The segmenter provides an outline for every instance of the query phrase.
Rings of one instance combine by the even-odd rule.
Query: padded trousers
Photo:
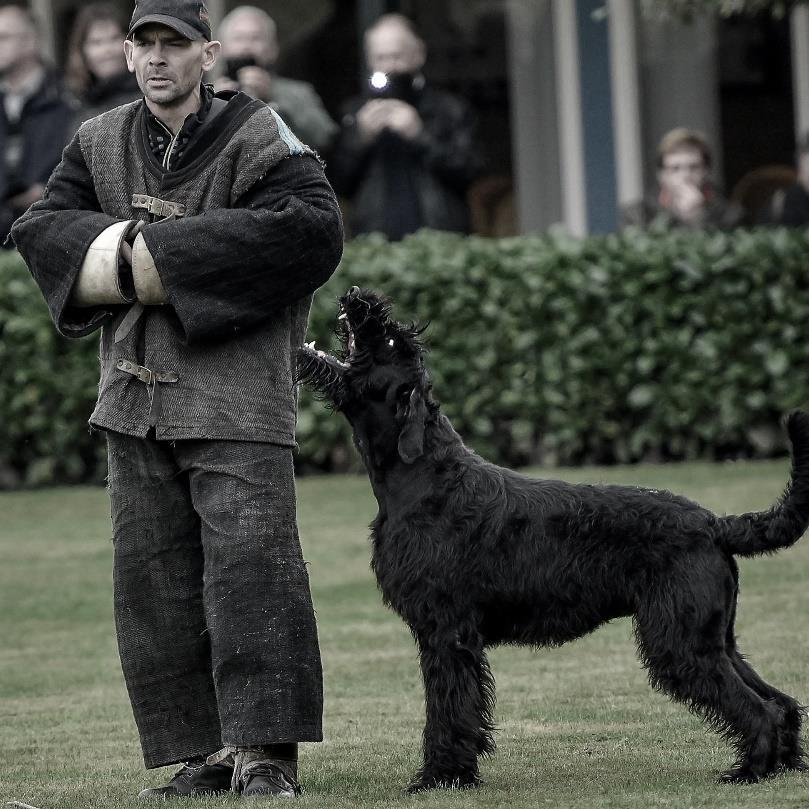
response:
[[[255,747],[282,742],[322,740],[322,670],[308,576],[298,537],[291,448],[256,442],[209,440],[157,441],[108,432],[109,476],[114,552],[113,572],[115,621],[121,663],[147,767],[165,766],[229,746]]]

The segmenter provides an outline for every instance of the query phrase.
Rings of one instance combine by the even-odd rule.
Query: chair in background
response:
[[[741,206],[744,211],[743,224],[750,225],[763,224],[768,221],[771,202],[775,194],[796,182],[796,172],[792,166],[785,164],[768,164],[749,171],[738,180],[733,189],[730,196],[731,201]]]

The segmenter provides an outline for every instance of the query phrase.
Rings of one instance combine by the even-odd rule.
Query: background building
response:
[[[763,15],[754,18],[700,19],[689,25],[646,18],[639,13],[636,0],[295,0],[256,0],[277,20],[282,48],[281,73],[313,82],[334,116],[342,98],[356,91],[361,80],[361,31],[382,12],[401,11],[415,19],[429,46],[429,80],[465,96],[478,110],[489,172],[470,193],[476,230],[494,235],[542,230],[560,221],[577,234],[614,230],[621,204],[638,199],[654,180],[654,150],[661,135],[676,125],[704,130],[717,156],[715,174],[726,193],[748,194],[754,205],[759,187],[746,176],[760,166],[792,163],[796,135],[809,129],[809,10],[800,7],[782,21]],[[69,26],[80,4],[74,0],[32,0],[31,4],[43,22],[49,52],[58,62],[63,58]],[[239,1],[208,0],[213,26]],[[131,0],[117,0],[125,16],[131,11]]]

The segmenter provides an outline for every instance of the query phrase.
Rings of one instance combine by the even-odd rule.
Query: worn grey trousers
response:
[[[282,742],[322,740],[322,671],[308,577],[297,534],[292,449],[264,443],[210,440],[158,441],[108,432],[109,476],[114,548],[114,608],[120,658],[147,767],[159,767],[211,753],[225,746],[257,746]]]

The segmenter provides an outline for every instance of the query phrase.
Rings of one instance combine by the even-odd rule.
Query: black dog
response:
[[[736,746],[737,763],[721,777],[728,782],[752,782],[784,770],[807,770],[800,739],[802,709],[796,701],[763,681],[738,652],[733,635],[739,572],[734,557],[765,554],[794,543],[809,525],[809,413],[793,412],[786,423],[793,450],[792,481],[782,500],[768,511],[721,518],[688,500],[668,492],[620,486],[593,486],[532,479],[486,462],[466,447],[432,397],[417,328],[391,321],[389,302],[375,293],[353,287],[341,300],[343,360],[306,346],[298,354],[299,375],[349,419],[380,508],[372,526],[373,568],[385,601],[407,622],[418,644],[426,696],[423,766],[409,788],[464,787],[479,784],[478,758],[494,751],[492,716],[495,690],[483,648],[500,643],[557,645],[582,636],[610,619],[632,615],[640,654],[652,684],[700,714]]]

